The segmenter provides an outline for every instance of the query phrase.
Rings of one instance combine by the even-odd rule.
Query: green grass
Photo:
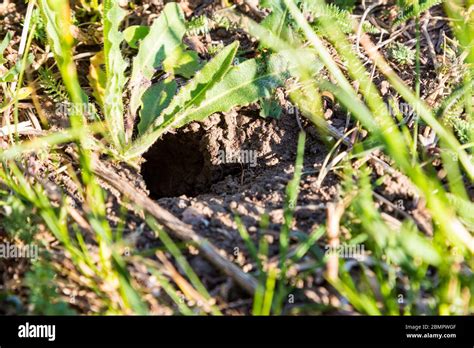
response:
[[[453,171],[448,180],[452,189],[456,181],[456,190],[451,192],[434,176],[431,168],[422,168],[415,139],[408,133],[402,133],[395,125],[376,87],[369,78],[359,59],[354,53],[343,32],[329,20],[322,18],[320,22],[326,37],[333,45],[348,68],[348,77],[341,71],[325,47],[321,38],[312,28],[295,4],[285,0],[295,27],[302,32],[301,41],[307,41],[318,54],[335,83],[315,77],[313,81],[319,90],[330,91],[371,134],[371,139],[383,147],[397,169],[407,175],[427,202],[427,206],[434,221],[434,237],[430,238],[419,232],[415,226],[403,224],[400,233],[402,240],[390,242],[396,233],[384,223],[371,198],[371,183],[367,181],[367,174],[352,170],[350,162],[346,164],[350,174],[348,178],[363,178],[351,191],[360,192],[356,198],[357,208],[356,216],[369,238],[366,243],[378,265],[376,271],[376,285],[363,280],[367,275],[360,278],[344,271],[341,263],[341,277],[337,280],[331,280],[332,285],[360,311],[369,314],[401,314],[394,304],[397,284],[392,281],[390,273],[403,271],[403,276],[414,283],[409,292],[411,301],[405,309],[405,313],[417,313],[412,300],[420,297],[423,289],[435,302],[434,308],[430,308],[431,314],[466,314],[472,311],[473,302],[470,296],[464,297],[462,309],[455,306],[460,302],[460,291],[472,292],[473,282],[461,276],[458,270],[460,264],[471,265],[474,247],[471,227],[462,223],[467,217],[465,213],[451,206],[448,198],[456,196],[472,208],[472,203],[466,200],[466,189],[459,179],[464,175],[473,180],[473,163],[469,151],[464,149],[450,130],[442,125],[415,92],[405,85],[380,55],[374,53],[370,56],[398,94],[413,106],[423,121],[430,125],[437,133],[445,150],[455,154],[456,160],[444,165]],[[263,27],[247,21],[248,30],[275,51],[289,56],[292,67],[301,76],[306,66],[298,66],[297,54],[288,54],[294,49],[294,45]],[[421,289],[421,282],[428,267],[435,267],[444,285],[438,288]],[[304,107],[307,103],[305,96],[293,99],[310,120],[317,120],[321,117],[317,110],[311,111]],[[358,81],[364,99],[360,99],[351,84],[349,78]],[[355,223],[345,226],[355,233],[359,229]],[[375,292],[386,294],[382,303]],[[455,284],[456,291],[448,290],[448,284]],[[443,156],[444,161],[448,162],[447,156]],[[307,1],[308,6],[315,5]],[[468,100],[473,94],[467,94]],[[362,150],[362,145],[355,148]],[[353,151],[356,158],[358,151]],[[318,2],[317,6],[325,6]],[[413,270],[415,262],[418,266]],[[316,125],[322,125],[320,120]]]
[[[346,204],[338,226],[345,233],[338,236],[340,245],[364,245],[367,257],[354,263],[339,258],[336,278],[327,277],[328,257],[323,250],[328,241],[328,222],[307,233],[293,230],[295,210],[299,194],[305,151],[305,133],[299,135],[293,178],[287,185],[277,255],[270,255],[268,241],[263,237],[254,241],[238,215],[234,219],[249,256],[256,266],[253,274],[259,282],[249,309],[252,315],[317,314],[348,309],[331,304],[310,305],[298,284],[321,270],[327,287],[346,299],[351,309],[368,315],[474,314],[474,279],[471,275],[474,264],[474,206],[467,193],[474,177],[472,150],[474,141],[473,120],[474,19],[460,0],[443,2],[459,45],[457,55],[465,54],[467,67],[459,85],[434,109],[421,99],[421,51],[420,16],[438,1],[402,2],[407,10],[396,25],[414,17],[416,24],[416,53],[398,44],[389,58],[402,65],[416,65],[412,89],[394,71],[384,56],[372,50],[368,55],[395,95],[414,109],[421,124],[430,126],[439,139],[440,165],[446,174],[442,180],[429,152],[418,142],[418,123],[410,130],[397,111],[394,118],[364,62],[353,47],[354,29],[360,27],[350,12],[355,3],[341,0],[329,7],[322,1],[263,1],[272,14],[259,24],[245,17],[240,23],[241,28],[260,41],[257,57],[233,64],[240,51],[237,41],[219,49],[209,62],[205,62],[182,44],[185,33],[208,34],[211,30],[204,16],[186,24],[181,8],[171,2],[149,28],[132,32],[135,42],[131,44],[122,26],[126,14],[116,1],[81,1],[81,14],[95,18],[104,28],[104,48],[92,63],[87,87],[81,78],[73,53],[77,43],[70,33],[73,15],[68,1],[29,1],[30,19],[23,32],[24,53],[14,65],[1,56],[2,113],[17,129],[6,138],[10,146],[0,151],[0,191],[1,227],[12,241],[39,245],[41,261],[30,266],[24,280],[33,314],[77,314],[77,302],[71,300],[46,279],[80,279],[80,287],[93,295],[97,304],[89,314],[147,314],[151,311],[149,286],[139,282],[133,271],[142,265],[164,291],[157,300],[173,313],[185,315],[222,315],[219,305],[186,258],[190,245],[177,244],[152,217],[141,215],[162,246],[156,249],[136,251],[136,246],[124,236],[126,210],[119,216],[119,224],[109,221],[107,194],[91,165],[98,153],[112,162],[124,161],[133,165],[163,134],[218,112],[271,99],[275,88],[284,86],[299,111],[325,136],[330,135],[324,115],[322,95],[330,95],[369,136],[350,147],[334,172],[340,177],[342,187],[337,202]],[[381,149],[392,167],[410,180],[432,219],[432,235],[425,233],[412,218],[401,217],[398,226],[389,225],[373,194],[382,180],[366,163],[374,149]],[[99,107],[95,123],[77,108],[69,117],[71,127],[26,141],[18,133],[20,102],[31,97],[29,75],[36,73],[46,94],[56,101],[66,99],[75,106],[93,103]],[[65,144],[70,144],[77,155],[76,168],[69,175],[77,187],[82,209],[75,209],[65,194],[45,184],[30,167],[29,157],[61,167]],[[44,45],[46,40],[55,58],[34,73],[31,52],[33,41]],[[52,254],[40,234],[46,230],[59,243],[60,255]],[[165,259],[147,257],[164,251],[180,271],[174,275]],[[236,26],[221,13],[212,28]],[[291,272],[308,259],[312,265],[296,275]],[[368,35],[360,41],[366,53],[372,47]],[[260,220],[260,232],[268,229],[268,215]],[[0,46],[1,54],[12,40],[9,33]],[[57,261],[60,256],[69,259],[67,268]],[[324,15],[308,22],[308,13]],[[57,81],[52,71],[59,71],[62,81]],[[177,81],[184,78],[187,82],[178,89]],[[128,67],[125,53],[133,57]],[[344,147],[339,140],[333,150]]]

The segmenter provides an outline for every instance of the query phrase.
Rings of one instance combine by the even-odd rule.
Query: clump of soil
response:
[[[231,255],[235,247],[245,249],[237,231],[234,216],[238,214],[252,236],[256,239],[259,222],[263,214],[269,214],[271,224],[265,232],[273,241],[271,248],[277,252],[279,230],[283,221],[283,207],[286,185],[293,175],[298,134],[301,130],[294,115],[284,114],[280,120],[262,118],[251,108],[224,114],[216,114],[201,123],[194,123],[174,134],[167,135],[145,155],[146,162],[142,165],[142,175],[151,194],[160,204]],[[325,202],[336,198],[338,190],[338,179],[330,173],[319,187],[315,185],[319,167],[327,154],[327,148],[310,129],[314,126],[303,124],[311,134],[307,137],[304,170],[304,175],[296,211],[294,230],[300,230],[308,233],[325,219]],[[226,154],[237,155],[237,160],[226,161]],[[245,264],[248,260],[236,260]],[[238,160],[247,159],[246,164]]]

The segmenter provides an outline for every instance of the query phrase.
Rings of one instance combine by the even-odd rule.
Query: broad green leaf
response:
[[[262,98],[270,96],[271,90],[283,83],[283,76],[285,75],[287,66],[281,57],[271,56],[267,71],[262,71],[261,66],[255,59],[249,60],[233,68],[217,83],[213,83],[211,88],[205,89],[194,97],[185,109],[180,109],[177,113],[166,119],[164,122],[142,136],[130,150],[128,154],[130,158],[140,155],[144,152],[162,135],[172,129],[181,127],[192,121],[200,121],[212,114],[218,112],[226,112],[237,106],[246,106]]]
[[[103,106],[104,104],[104,116],[110,131],[110,135],[114,144],[118,150],[124,147],[125,141],[124,120],[123,116],[124,110],[122,95],[126,81],[125,72],[127,65],[121,53],[121,44],[123,41],[123,34],[119,29],[120,24],[125,17],[126,11],[119,6],[118,1],[112,0],[105,0],[103,21],[104,31],[104,53],[106,80],[106,85]]]
[[[179,93],[173,100],[163,113],[163,121],[168,119],[179,111],[187,108],[193,105],[197,105],[202,101],[205,96],[205,92],[222,79],[229,70],[233,62],[239,46],[239,42],[237,41],[226,47],[210,61],[196,75],[187,85],[180,89]]]
[[[140,122],[138,125],[139,134],[143,134],[161,113],[169,104],[175,95],[177,88],[177,83],[173,80],[169,80],[153,85],[143,94],[142,100],[142,104],[140,112]]]
[[[204,100],[197,106],[180,112],[172,123],[173,128],[180,127],[192,121],[200,121],[212,114],[218,112],[228,112],[233,106],[246,106],[262,98],[267,98],[271,96],[271,91],[275,88],[282,85],[284,81],[282,77],[286,71],[287,66],[281,57],[275,55],[270,57],[269,67],[267,72],[262,72],[260,64],[255,59],[249,60],[231,69],[227,75],[217,84],[212,87],[206,94]]]
[[[193,76],[200,67],[199,57],[197,53],[193,51],[187,50],[183,44],[176,47],[173,51],[163,62],[163,68],[165,71],[174,75],[179,75],[189,79]]]
[[[230,69],[238,48],[238,41],[226,47],[202,68],[190,82],[179,90],[178,94],[173,99],[170,104],[162,113],[159,118],[157,114],[153,118],[158,120],[154,121],[155,127],[146,131],[137,139],[132,147],[128,152],[127,157],[132,158],[140,155],[148,149],[158,138],[161,134],[152,131],[158,126],[166,123],[170,123],[177,112],[198,104],[204,99],[206,91],[221,80]]]
[[[130,47],[137,49],[138,47],[138,41],[143,40],[150,31],[150,27],[146,26],[134,25],[136,26],[131,26],[125,29],[123,33],[124,34],[124,38]]]
[[[181,45],[182,39],[186,30],[183,14],[179,6],[175,3],[168,3],[165,7],[159,18],[152,24],[149,34],[141,41],[138,53],[133,62],[132,73],[130,81],[131,96],[130,103],[130,112],[133,120],[140,105],[142,95],[151,84],[151,80],[157,68],[162,64],[163,60],[173,52],[177,46]]]

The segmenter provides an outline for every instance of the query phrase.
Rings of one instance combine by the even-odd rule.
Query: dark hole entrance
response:
[[[200,136],[196,133],[180,133],[176,134],[169,134],[165,136],[154,145],[144,156],[146,161],[142,166],[142,174],[152,198],[173,197],[182,195],[195,196],[208,190],[210,185],[210,167],[203,151],[200,146]]]

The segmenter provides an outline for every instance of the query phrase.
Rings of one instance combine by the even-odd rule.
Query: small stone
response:
[[[178,204],[177,203],[178,208],[183,209],[185,209],[187,206],[186,202],[182,199],[179,199]]]
[[[204,221],[204,216],[196,209],[193,207],[188,207],[183,211],[182,215],[182,219],[185,223],[193,225],[193,224],[200,223],[203,219]]]

